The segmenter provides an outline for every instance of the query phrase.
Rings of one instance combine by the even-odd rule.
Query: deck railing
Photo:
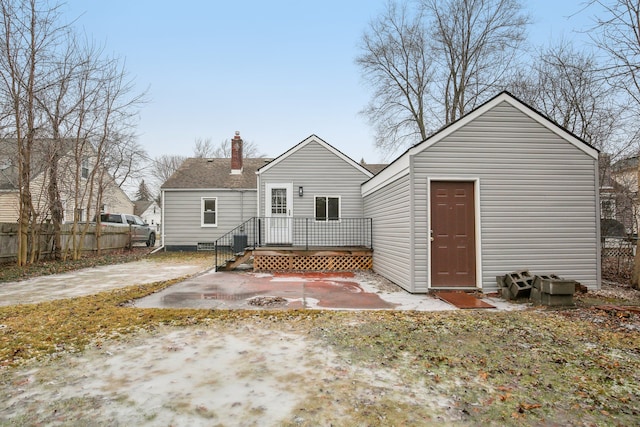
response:
[[[214,247],[215,257],[214,261],[216,269],[225,265],[227,261],[247,250],[265,246],[288,246],[307,249],[315,247],[357,247],[372,248],[372,218],[341,218],[334,220],[319,220],[315,218],[301,217],[253,217],[238,226],[223,236],[216,240]]]

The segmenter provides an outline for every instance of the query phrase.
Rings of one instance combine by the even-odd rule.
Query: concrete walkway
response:
[[[172,262],[163,258],[160,262],[147,259],[120,264],[103,266],[78,270],[66,273],[38,277],[17,282],[0,283],[0,306],[31,303],[89,295],[113,289],[139,284],[168,280],[195,274],[207,270],[210,266],[201,262],[195,261],[191,263],[182,261]]]

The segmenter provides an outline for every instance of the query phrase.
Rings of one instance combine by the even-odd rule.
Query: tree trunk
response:
[[[640,289],[640,239],[638,235],[640,230],[636,230],[636,252],[634,262],[634,266],[631,283],[632,287],[636,289]],[[637,177],[637,182],[638,194],[637,192],[635,203],[640,203],[640,161],[638,162]],[[638,224],[636,223],[636,229],[638,228]]]

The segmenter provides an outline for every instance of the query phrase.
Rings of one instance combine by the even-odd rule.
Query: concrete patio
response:
[[[454,310],[458,308],[431,295],[408,293],[394,284],[372,272],[312,273],[254,273],[250,271],[214,272],[209,264],[194,262],[175,262],[165,259],[159,261],[152,258],[134,262],[91,268],[60,274],[38,277],[17,282],[0,283],[0,306],[35,303],[45,301],[89,295],[123,287],[192,276],[159,292],[133,302],[133,306],[143,308],[257,309],[315,309],[338,310],[406,310],[429,311]],[[515,304],[493,297],[483,297],[482,300],[501,310],[521,309],[528,306]]]

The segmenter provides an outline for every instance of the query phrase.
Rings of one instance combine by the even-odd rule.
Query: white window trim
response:
[[[337,223],[341,221],[342,206],[341,196],[335,195],[326,195],[321,194],[317,195],[314,195],[313,212],[313,217],[315,222],[320,223]],[[327,219],[323,220],[317,219],[316,214],[316,198],[334,198],[338,199],[338,220],[330,220],[328,217],[328,211],[327,214]],[[328,208],[328,202],[327,204],[327,210]]]
[[[219,216],[219,212],[218,197],[201,197],[201,227],[208,228],[213,228],[218,226],[217,224]],[[204,211],[205,204],[205,200],[215,200],[215,223],[213,224],[205,224],[204,219],[205,209]]]
[[[81,164],[81,178],[84,179],[89,179],[90,171],[90,163],[88,158],[83,158]],[[86,174],[85,172],[86,169]]]
[[[610,195],[612,196],[607,196],[601,197],[600,204],[601,214],[601,218],[604,219],[617,219],[617,209],[615,196]],[[610,217],[605,216],[604,208],[604,204],[605,202],[609,202],[611,211],[610,213]]]

